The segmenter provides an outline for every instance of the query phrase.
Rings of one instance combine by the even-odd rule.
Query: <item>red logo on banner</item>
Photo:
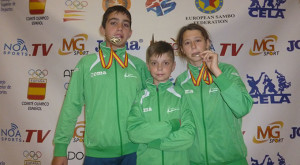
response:
[[[47,79],[43,78],[48,75],[48,71],[47,70],[43,70],[43,71],[39,69],[35,70],[32,69],[28,71],[28,74],[32,76],[32,78],[29,78],[28,90],[27,97],[30,100],[43,100],[45,99],[46,89]]]

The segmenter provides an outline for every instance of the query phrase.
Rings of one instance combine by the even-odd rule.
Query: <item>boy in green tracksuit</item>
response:
[[[114,6],[107,9],[103,16],[102,24],[99,31],[105,36],[105,42],[101,42],[99,53],[91,54],[86,56],[81,59],[74,70],[63,105],[58,122],[54,139],[55,148],[54,153],[53,165],[61,165],[67,163],[67,148],[73,135],[75,126],[77,119],[81,112],[83,106],[85,106],[85,127],[84,142],[86,154],[84,165],[98,165],[102,164],[117,165],[131,165],[136,163],[136,156],[137,144],[132,143],[128,138],[126,127],[126,123],[129,112],[136,96],[143,88],[143,83],[147,77],[151,77],[144,61],[131,55],[126,52],[126,42],[130,37],[132,32],[131,27],[131,16],[128,10],[121,6]]]
[[[207,31],[201,26],[197,24],[190,24],[180,29],[177,40],[179,48],[179,55],[185,58],[188,64],[188,69],[177,77],[176,81],[176,85],[180,86],[184,89],[188,101],[195,118],[196,130],[196,136],[194,144],[189,150],[189,156],[192,164],[203,165],[248,165],[246,158],[247,154],[247,149],[245,145],[241,128],[242,126],[242,117],[249,113],[252,107],[253,101],[247,90],[236,69],[231,65],[223,63],[219,63],[217,54],[209,50],[210,46],[210,40]]]
[[[137,153],[137,165],[189,165],[187,150],[192,144],[194,140],[195,126],[193,116],[186,101],[181,88],[174,87],[173,83],[168,79],[175,67],[174,54],[171,44],[161,41],[151,44],[147,50],[146,57],[147,66],[153,78],[146,81],[147,88],[138,95],[130,113],[128,119],[128,124],[127,128],[130,139],[135,143],[140,143]]]

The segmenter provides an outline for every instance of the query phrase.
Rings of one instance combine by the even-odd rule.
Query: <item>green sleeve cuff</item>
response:
[[[218,87],[219,87],[221,91],[225,90],[231,86],[232,84],[232,82],[228,79],[224,73],[220,74],[217,78],[214,78],[214,81]]]
[[[172,132],[175,131],[177,131],[180,127],[180,123],[179,119],[171,119],[173,120],[169,120],[170,125],[171,123],[172,128]]]
[[[54,149],[54,156],[64,157],[67,156],[67,152],[68,144],[56,143]]]
[[[161,141],[162,140],[158,139],[153,141],[149,143],[148,142],[148,147],[151,148],[159,149],[160,150]]]

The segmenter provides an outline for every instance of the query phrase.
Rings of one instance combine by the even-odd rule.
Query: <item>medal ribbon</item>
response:
[[[203,65],[201,69],[200,70],[197,80],[196,81],[191,71],[190,69],[190,72],[191,76],[193,84],[195,85],[193,86],[199,86],[202,78],[203,78],[204,82],[208,85],[210,85],[213,81],[212,75],[211,74],[208,70],[206,65],[204,61],[203,64]]]
[[[108,69],[111,67],[113,60],[114,57],[116,60],[122,68],[126,68],[128,65],[128,56],[126,51],[125,50],[125,55],[124,64],[122,61],[116,53],[111,49],[109,60],[107,65],[106,66],[105,62],[101,48],[99,51],[99,55],[101,62],[102,67]]]

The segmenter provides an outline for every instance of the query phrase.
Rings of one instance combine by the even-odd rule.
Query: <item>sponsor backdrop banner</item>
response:
[[[265,165],[269,164],[282,165],[286,164],[293,165],[299,164],[300,132],[300,81],[299,77],[300,47],[300,0],[245,0],[241,1],[231,0],[132,0],[40,0],[0,0],[1,4],[0,19],[0,110],[0,165],[43,164],[50,164],[53,153],[53,138],[58,117],[73,69],[80,58],[91,53],[98,53],[98,45],[104,40],[99,31],[103,13],[110,5],[119,4],[123,5],[129,9],[133,18],[133,34],[127,44],[128,52],[144,60],[146,49],[149,45],[152,38],[156,41],[163,40],[171,44],[177,53],[176,34],[181,27],[189,23],[202,24],[209,31],[212,42],[212,50],[218,53],[220,61],[232,64],[236,67],[254,101],[254,105],[251,112],[243,120],[243,132],[245,141],[248,148],[248,163],[255,165]],[[85,125],[83,113],[79,118],[68,151],[69,163],[73,165],[81,165],[84,158],[83,138]],[[172,76],[173,80],[186,69],[186,64],[176,56],[177,66]]]

